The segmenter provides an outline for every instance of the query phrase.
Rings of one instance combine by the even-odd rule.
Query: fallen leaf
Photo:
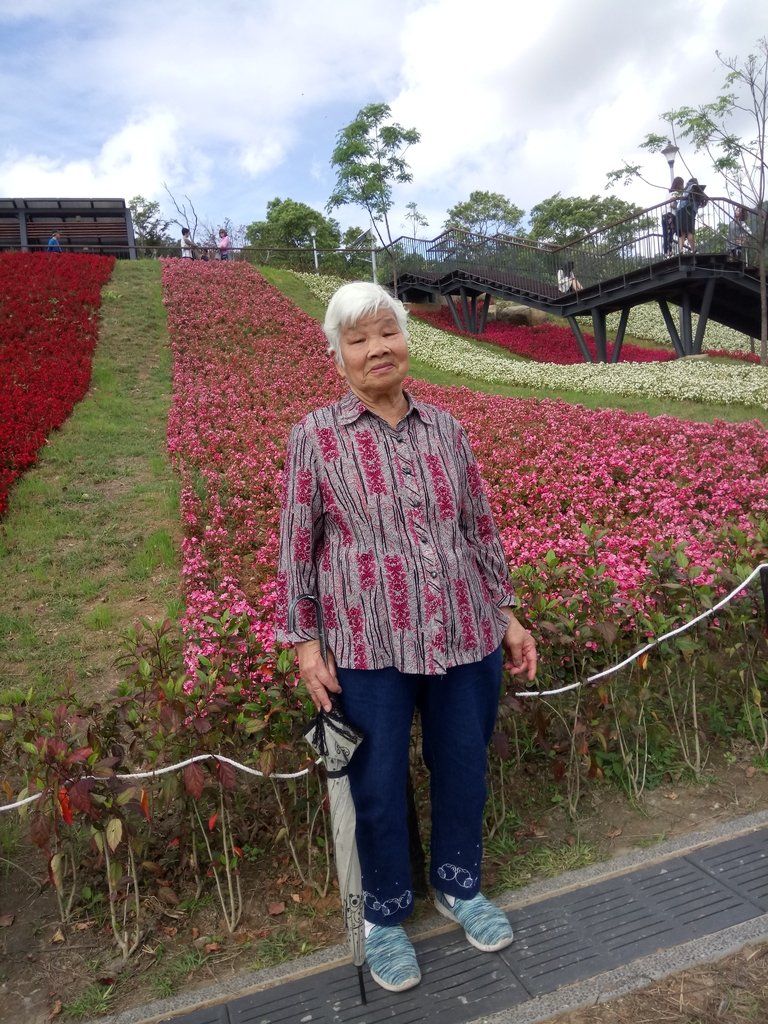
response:
[[[191,930],[191,936],[193,940],[197,939],[199,937],[200,933],[199,929],[197,927],[193,926]]]
[[[675,792],[671,792],[667,794],[664,794],[666,799],[670,800],[674,800],[673,801],[678,799],[678,794]]]
[[[14,920],[14,914],[2,914],[0,917],[0,927],[9,927],[13,924]]]
[[[159,885],[157,891],[157,896],[159,900],[169,905],[177,905],[179,898],[168,886]]]
[[[59,998],[54,1004],[49,1014],[48,1019],[50,1020],[60,1015],[62,1011],[62,1002]]]
[[[291,894],[291,896],[292,902],[299,904],[302,902],[302,898],[300,894],[296,893]]]
[[[267,911],[270,916],[277,916],[285,912],[285,903],[282,901],[278,902],[274,902],[267,905]]]
[[[65,937],[62,930],[59,927],[54,933],[52,937],[51,941],[55,943],[61,943],[65,942]]]
[[[605,834],[605,838],[612,840],[622,835],[622,828],[614,828]]]
[[[213,953],[221,951],[222,947],[220,943],[216,942],[212,942],[205,945],[204,950],[207,953]]]
[[[750,766],[745,769],[745,777],[750,778],[754,777],[757,771],[757,770],[754,766]]]

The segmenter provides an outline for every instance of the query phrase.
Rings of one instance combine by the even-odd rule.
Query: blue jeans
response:
[[[362,731],[365,737],[350,762],[349,779],[356,812],[356,837],[362,872],[366,920],[378,924],[396,924],[410,914],[413,908],[407,816],[407,781],[410,735],[415,708],[421,715],[423,756],[429,772],[432,815],[430,885],[456,898],[469,899],[479,891],[488,746],[498,710],[502,660],[501,647],[480,662],[450,668],[444,676],[404,674],[394,669],[371,670],[337,669],[343,709],[350,722]]]

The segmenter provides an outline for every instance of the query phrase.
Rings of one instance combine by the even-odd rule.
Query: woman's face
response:
[[[371,314],[341,329],[340,346],[343,365],[337,362],[337,370],[340,376],[346,379],[352,391],[363,399],[394,397],[401,391],[402,382],[408,371],[408,353],[406,340],[393,313],[384,307]]]

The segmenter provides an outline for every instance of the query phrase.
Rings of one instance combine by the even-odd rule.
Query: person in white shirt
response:
[[[197,251],[199,247],[197,245],[192,239],[189,228],[183,227],[181,230],[182,237],[181,246],[181,254],[182,258],[193,259],[197,258]]]

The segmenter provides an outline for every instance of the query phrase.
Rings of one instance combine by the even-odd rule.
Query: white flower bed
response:
[[[486,353],[459,336],[442,331],[417,320],[412,320],[409,325],[410,351],[415,358],[443,371],[467,376],[483,381],[530,388],[609,393],[626,396],[646,395],[657,399],[750,405],[768,409],[768,368],[747,363],[728,365],[688,359],[659,363],[590,364],[564,365],[513,360],[491,349]],[[308,274],[297,274],[320,300],[326,302],[342,283],[341,279]]]
[[[626,331],[629,335],[641,339],[647,339],[671,347],[669,336],[661,311],[656,303],[648,303],[630,309]],[[706,329],[702,347],[703,351],[712,350],[722,350],[730,352],[751,352],[750,337],[709,319]],[[614,331],[618,330],[620,313],[612,313],[607,316],[608,329]],[[698,324],[698,315],[692,314],[692,327],[694,335]],[[676,308],[671,307],[673,318],[679,330]]]

